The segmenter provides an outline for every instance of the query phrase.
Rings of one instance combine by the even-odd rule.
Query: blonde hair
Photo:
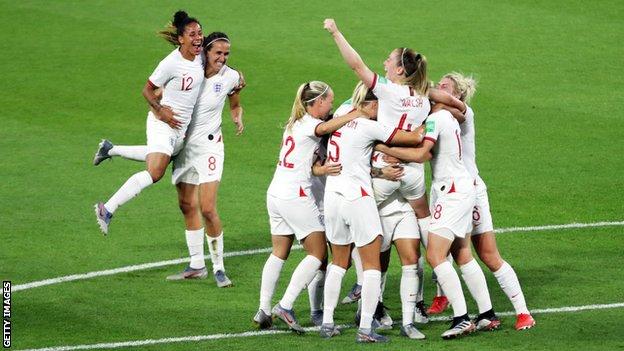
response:
[[[361,81],[359,81],[356,86],[354,90],[352,95],[351,102],[354,108],[358,110],[362,110],[365,104],[365,103],[373,101],[378,100],[372,91]]]
[[[427,78],[427,61],[425,56],[409,48],[396,48],[399,55],[397,64],[404,69],[404,76],[400,79],[402,83],[411,87],[420,95],[425,96],[428,94],[429,86],[429,82]]]
[[[460,100],[466,103],[468,103],[476,91],[477,81],[471,76],[466,76],[460,73],[456,72],[450,72],[442,77],[443,79],[446,78],[450,79],[454,84],[453,91],[460,96]]]
[[[312,106],[317,99],[321,98],[325,98],[331,90],[328,84],[321,81],[310,81],[312,82],[305,83],[299,86],[293,105],[290,118],[289,119],[286,127],[289,131],[296,121],[302,118],[306,113],[306,107]]]

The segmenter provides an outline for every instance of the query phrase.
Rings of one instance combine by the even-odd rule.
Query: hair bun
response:
[[[172,23],[177,26],[177,25],[181,24],[184,20],[188,18],[189,16],[185,11],[181,10],[178,10],[174,15],[173,21]]]

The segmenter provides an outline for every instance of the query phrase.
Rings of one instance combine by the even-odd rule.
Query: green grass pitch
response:
[[[154,35],[180,7],[201,20],[206,34],[215,30],[227,32],[232,41],[230,64],[244,72],[248,85],[242,94],[246,127],[243,137],[235,137],[227,110],[224,114],[226,164],[219,195],[219,210],[224,223],[226,252],[271,246],[264,197],[275,166],[281,134],[298,84],[314,79],[329,82],[336,94],[336,105],[348,97],[356,81],[321,22],[331,16],[371,68],[381,73],[383,61],[392,48],[410,46],[427,56],[432,81],[451,70],[473,73],[480,82],[472,105],[476,114],[478,165],[488,188],[496,228],[624,220],[624,103],[622,81],[624,66],[624,4],[620,1],[472,1],[468,2],[378,1],[177,1],[0,1],[1,118],[0,137],[0,277],[17,285],[49,278],[185,257],[183,223],[169,175],[116,212],[108,238],[100,236],[91,205],[107,198],[131,175],[144,165],[118,159],[93,168],[91,161],[98,141],[105,137],[119,144],[144,144],[146,104],[140,93],[146,78],[172,47]],[[236,287],[220,291],[211,280],[174,283],[165,281],[165,276],[183,268],[183,264],[16,291],[12,297],[13,349],[20,349],[144,340],[252,331],[251,319],[256,311],[261,272],[266,253],[225,259],[226,267]],[[537,309],[624,302],[624,230],[621,226],[501,234],[498,240],[501,252],[517,271],[530,309]],[[514,317],[504,316],[502,330],[445,342],[439,336],[448,323],[435,321],[422,328],[428,339],[422,342],[409,341],[392,331],[388,345],[371,345],[374,349],[463,350],[517,349],[530,350],[576,349],[624,350],[624,308],[535,315],[537,327],[522,333],[513,330]],[[285,334],[173,343],[134,347],[143,350],[354,349],[354,329],[348,329],[345,335],[326,342],[313,332],[301,337]],[[391,267],[385,296],[394,318],[400,318],[399,284],[400,270],[395,260]],[[485,271],[496,311],[509,311],[513,309],[489,272]],[[303,252],[294,251],[282,274],[276,297],[280,295]],[[337,323],[352,323],[353,305],[337,308]],[[301,321],[309,327],[305,291],[295,305]],[[354,280],[349,272],[343,288],[343,295]],[[427,279],[427,302],[434,289]],[[476,310],[468,297],[471,313]]]

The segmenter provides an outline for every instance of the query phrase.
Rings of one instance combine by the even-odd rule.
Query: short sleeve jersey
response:
[[[430,101],[427,97],[417,94],[410,86],[393,83],[386,78],[375,74],[372,86],[373,93],[378,97],[379,103],[377,120],[383,124],[396,128],[408,131],[412,131],[422,125],[427,117],[431,109]],[[386,165],[377,154],[379,153],[375,152],[376,157],[373,158],[373,164],[377,167],[382,167]]]
[[[187,144],[201,144],[206,142],[211,134],[216,137],[221,131],[223,106],[227,97],[238,84],[239,78],[239,73],[225,65],[218,73],[209,78],[205,78],[201,87],[198,99],[192,114],[192,118],[187,135]]]
[[[462,159],[463,155],[459,124],[447,110],[441,110],[430,115],[426,121],[426,132],[423,140],[434,141],[435,145],[432,151],[433,157],[430,162],[433,176],[433,182],[446,182],[461,178],[470,179],[470,175],[466,168]]]
[[[474,179],[479,178],[478,173],[479,173],[476,162],[475,130],[474,119],[474,114],[473,110],[468,106],[465,115],[465,121],[460,125],[461,133],[461,138],[463,149],[463,160],[466,167],[469,172]]]
[[[177,115],[176,118],[180,120],[183,125],[179,132],[184,134],[191,120],[191,116],[198,97],[199,93],[204,77],[204,72],[201,55],[197,55],[193,61],[189,61],[183,57],[178,48],[177,48],[161,61],[149,78],[149,82],[153,87],[163,87],[163,94],[160,104],[170,106]]]
[[[372,120],[360,117],[349,122],[331,135],[328,145],[328,161],[342,164],[342,170],[340,175],[327,177],[325,191],[333,191],[341,194],[347,199],[352,200],[362,196],[373,195],[370,172],[370,161],[375,141],[389,142],[396,133],[396,129]]]
[[[286,129],[283,134],[282,145],[280,151],[279,160],[271,183],[268,190],[268,194],[283,199],[290,199],[301,196],[309,196],[311,193],[311,181],[312,173],[311,169],[314,159],[314,154],[318,147],[320,139],[315,132],[316,128],[322,121],[307,114],[293,124],[291,130]]]

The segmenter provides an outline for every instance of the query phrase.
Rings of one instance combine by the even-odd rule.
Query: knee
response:
[[[151,168],[149,165],[147,170],[151,177],[152,177],[152,181],[155,183],[159,181],[164,176],[166,169],[166,167],[152,166]]]
[[[408,265],[414,265],[418,263],[418,256],[416,252],[414,251],[415,252],[405,253],[400,257],[401,262],[403,266]]]
[[[479,257],[484,264],[488,267],[490,271],[497,271],[502,266],[503,262],[503,261],[498,251],[488,251],[484,252],[480,252],[478,253]]]
[[[179,202],[179,207],[184,216],[187,216],[194,213],[197,209],[197,204],[186,200],[180,199]]]
[[[201,211],[204,218],[209,221],[213,221],[218,218],[218,215],[216,207],[217,206],[211,205],[202,206],[202,207]]]

